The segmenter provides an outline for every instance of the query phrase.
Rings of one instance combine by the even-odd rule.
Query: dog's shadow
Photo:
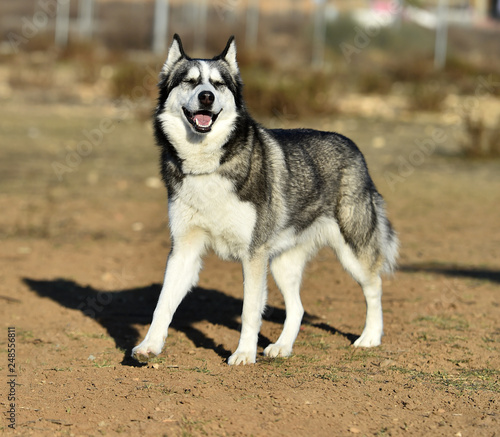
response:
[[[135,326],[150,324],[161,288],[160,283],[144,287],[111,291],[101,291],[89,286],[83,286],[73,281],[64,279],[40,280],[24,278],[24,283],[40,296],[49,298],[68,308],[82,311],[85,315],[94,319],[104,327],[115,342],[116,346],[126,351],[122,364],[133,365],[138,364],[130,356],[131,348],[139,342],[140,336]],[[193,326],[196,322],[205,321],[239,331],[240,327],[239,318],[243,304],[242,299],[235,298],[217,290],[196,287],[185,298],[175,313],[171,328],[182,332],[198,347],[214,350],[221,357],[225,359],[232,355],[230,351]],[[325,323],[318,323],[315,316],[305,313],[303,322],[332,333],[338,333],[353,342],[357,339],[356,335],[342,332]],[[274,306],[268,306],[263,319],[283,324],[285,317],[285,310]],[[270,344],[270,340],[260,334],[259,345],[264,347]]]

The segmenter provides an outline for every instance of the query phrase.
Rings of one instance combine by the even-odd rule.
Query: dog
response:
[[[159,95],[153,123],[156,140],[161,150],[161,173],[168,192],[168,209],[172,246],[168,258],[163,285],[150,327],[143,341],[132,350],[132,356],[143,362],[161,353],[174,312],[190,289],[197,284],[203,256],[210,248],[224,260],[240,260],[243,268],[244,292],[240,339],[236,350],[228,359],[228,365],[256,363],[258,336],[266,303],[268,266],[284,298],[286,314],[283,330],[277,341],[264,349],[266,357],[288,357],[299,332],[304,312],[300,297],[301,278],[306,263],[321,247],[328,246],[333,249],[342,265],[361,286],[366,300],[366,322],[362,334],[353,344],[357,347],[373,347],[380,344],[383,331],[381,273],[394,271],[398,249],[397,236],[386,216],[384,202],[370,178],[363,155],[353,142],[340,134],[307,129],[265,129],[249,115],[242,96],[242,81],[237,63],[234,37],[230,38],[221,54],[211,59],[192,59],[184,51],[180,37],[176,33],[159,77]]]

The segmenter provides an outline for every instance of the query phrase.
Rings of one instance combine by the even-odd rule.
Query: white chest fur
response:
[[[174,199],[169,202],[169,214],[171,230],[174,237],[188,234],[192,229],[202,229],[206,234],[211,245],[218,255],[223,258],[243,258],[250,248],[253,230],[256,222],[256,209],[250,202],[241,202],[235,193],[232,183],[227,179],[215,174],[208,175],[196,175],[186,176],[183,181],[182,186]]]

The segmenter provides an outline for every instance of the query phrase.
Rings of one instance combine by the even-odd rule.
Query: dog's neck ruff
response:
[[[217,172],[217,168],[213,171],[202,171],[188,170],[184,170],[184,168],[180,168],[184,176],[207,176],[215,174]],[[182,164],[180,165],[183,167]]]
[[[185,159],[181,158],[181,170],[184,175],[190,175],[194,176],[201,175],[208,175],[212,174],[216,172],[220,166],[220,157],[216,156],[212,156],[208,159],[197,160]]]

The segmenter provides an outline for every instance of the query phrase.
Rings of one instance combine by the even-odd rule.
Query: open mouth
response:
[[[183,107],[184,114],[189,122],[194,128],[198,132],[202,133],[206,133],[210,131],[220,112],[216,114],[210,111],[204,110],[193,112],[188,111],[187,109]]]

